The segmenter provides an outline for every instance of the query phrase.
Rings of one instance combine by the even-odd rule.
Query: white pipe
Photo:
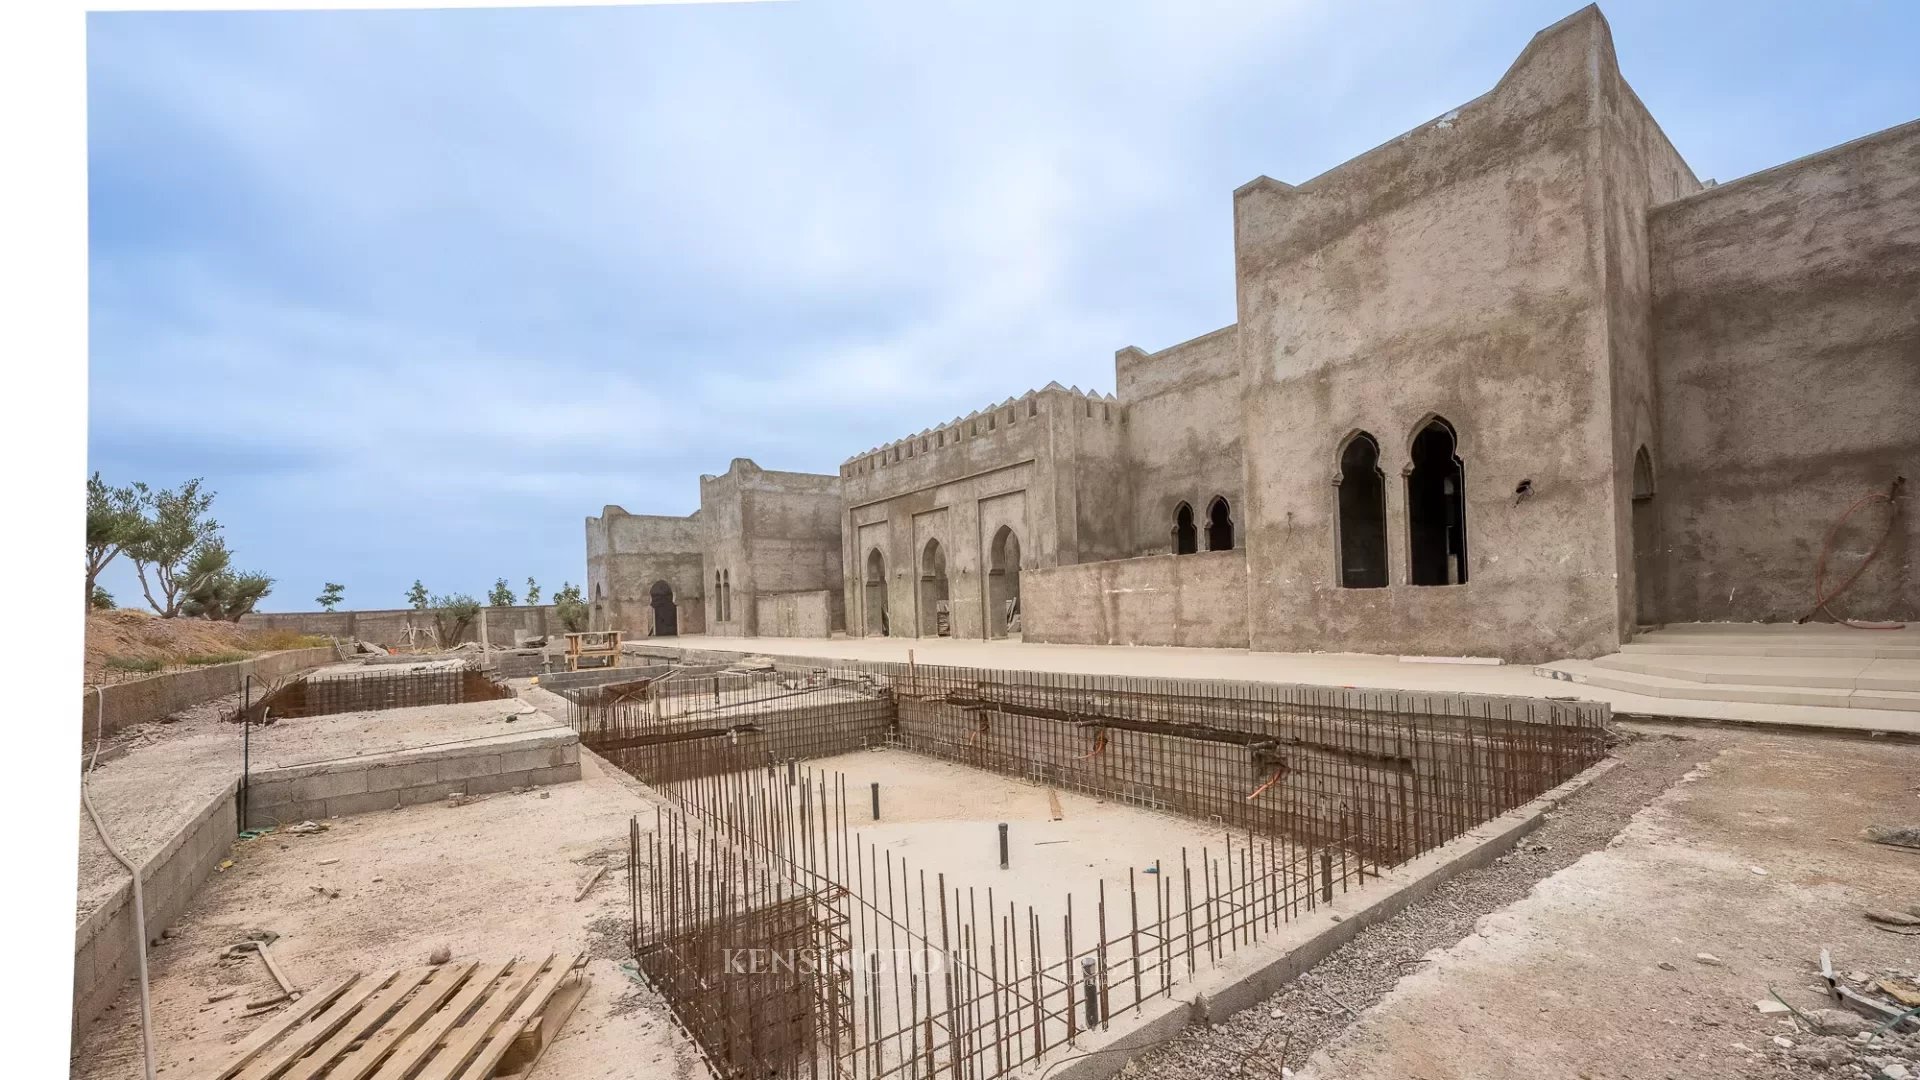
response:
[[[156,1073],[150,1002],[150,989],[147,962],[147,944],[141,871],[115,846],[90,799],[88,781],[97,762],[100,745],[104,740],[104,687],[92,686],[98,702],[96,713],[96,742],[82,784],[82,801],[108,853],[128,871],[132,880],[141,1011],[141,1026],[146,1080],[154,1080]]]

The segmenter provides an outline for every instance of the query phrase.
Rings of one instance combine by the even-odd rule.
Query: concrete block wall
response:
[[[1022,635],[1025,641],[1069,644],[1138,645],[1244,648],[1248,646],[1246,555],[1241,550],[1168,555],[1031,569],[1021,575]]]
[[[83,692],[82,731],[88,739],[100,732],[110,735],[130,725],[151,721],[243,689],[247,675],[253,675],[257,684],[286,677],[336,660],[338,655],[332,645],[265,654],[243,661],[162,674]]]
[[[435,625],[432,613],[408,608],[325,612],[259,613],[243,616],[239,625],[249,629],[285,630],[299,633],[358,639],[396,647],[408,644],[408,626],[430,631]],[[501,647],[514,647],[516,631],[535,637],[565,632],[551,605],[486,607],[488,644]],[[462,641],[479,641],[480,625],[477,617],[462,634]],[[419,644],[429,644],[433,638],[423,635]]]
[[[559,731],[528,738],[463,746],[430,747],[365,758],[291,766],[254,775],[247,793],[246,828],[257,828],[386,810],[444,800],[452,791],[472,795],[579,780],[579,738],[573,731]]]
[[[184,913],[195,893],[227,855],[238,831],[236,819],[237,781],[206,802],[194,817],[143,864],[144,938],[152,940]],[[73,991],[73,1045],[77,1046],[87,1030],[138,970],[132,883],[130,877],[98,908],[80,920],[75,932]]]

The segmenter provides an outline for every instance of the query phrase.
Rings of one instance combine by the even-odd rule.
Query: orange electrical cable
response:
[[[1257,788],[1246,797],[1246,801],[1252,801],[1279,782],[1291,770],[1283,763],[1268,780]]]

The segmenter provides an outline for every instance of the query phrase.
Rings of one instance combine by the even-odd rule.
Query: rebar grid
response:
[[[1108,1025],[1113,1009],[1138,1008],[1322,903],[1571,777],[1604,755],[1604,705],[872,664],[768,672],[678,711],[656,701],[578,705],[571,713],[584,741],[665,795],[644,859],[629,864],[636,955],[660,957],[647,966],[688,1031],[725,1076],[884,1078],[909,1075],[990,1080]],[[982,896],[865,842],[850,824],[844,778],[793,761],[873,745],[877,733],[893,746],[1047,784],[1183,814],[1223,826],[1223,843],[1128,877],[1124,914],[1102,880],[1091,905],[1068,894],[1060,923],[985,890]],[[739,950],[787,949],[808,939],[808,976],[716,995],[711,968]],[[792,907],[810,911],[806,934],[771,914]]]
[[[250,721],[293,718],[505,699],[515,696],[511,687],[475,667],[464,667],[400,673],[372,673],[340,676],[299,678],[250,706]]]

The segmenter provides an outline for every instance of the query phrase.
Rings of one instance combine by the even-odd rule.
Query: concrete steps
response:
[[[1692,624],[1644,632],[1619,653],[1588,661],[1563,661],[1535,667],[1536,675],[1656,698],[1920,712],[1920,627],[1893,631],[1869,631],[1836,626],[1786,626],[1743,624]]]

